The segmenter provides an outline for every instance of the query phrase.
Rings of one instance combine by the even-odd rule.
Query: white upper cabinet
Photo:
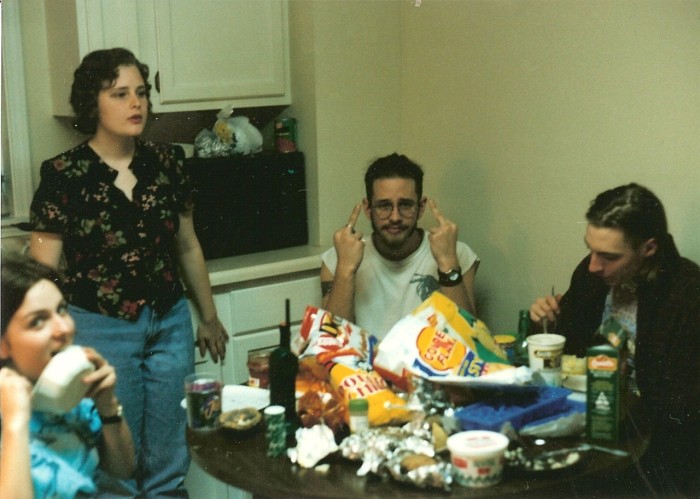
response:
[[[152,93],[154,108],[163,111],[219,108],[230,102],[239,107],[290,104],[287,5],[283,0],[156,0],[151,3],[153,10],[142,15],[142,56],[146,58],[157,78],[158,90]],[[150,25],[153,37],[146,36]]]
[[[289,73],[288,8],[286,0],[45,0],[54,110],[57,115],[72,115],[68,102],[72,73],[84,55],[95,49],[119,46],[132,50],[140,60],[150,66],[151,98],[155,112],[184,111],[219,109],[230,102],[237,108],[291,104]]]

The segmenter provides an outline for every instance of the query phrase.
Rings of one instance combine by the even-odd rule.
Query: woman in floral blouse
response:
[[[120,380],[117,390],[137,448],[138,466],[136,483],[120,483],[130,495],[186,497],[183,481],[190,461],[184,436],[185,415],[180,406],[184,376],[193,371],[194,349],[190,313],[179,278],[183,279],[200,318],[196,341],[202,356],[208,350],[214,361],[223,360],[228,335],[217,317],[203,255],[193,227],[190,186],[182,171],[184,156],[181,147],[139,140],[150,111],[148,67],[138,61],[130,51],[117,48],[89,53],[75,72],[70,101],[76,116],[76,129],[92,136],[78,146],[42,163],[41,181],[31,205],[32,234],[30,248],[32,257],[57,269],[65,256],[64,292],[77,326],[76,343],[96,347],[116,369]]]

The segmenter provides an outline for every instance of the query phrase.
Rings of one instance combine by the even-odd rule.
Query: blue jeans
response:
[[[68,308],[76,323],[75,344],[93,347],[115,367],[117,375],[116,394],[123,406],[125,417],[132,434],[136,450],[137,466],[135,481],[120,483],[129,495],[147,497],[187,497],[184,481],[190,460],[185,438],[186,414],[180,404],[184,396],[184,377],[194,371],[194,345],[191,318],[186,298],[182,298],[161,318],[149,307],[145,307],[136,322],[113,318],[72,306]]]

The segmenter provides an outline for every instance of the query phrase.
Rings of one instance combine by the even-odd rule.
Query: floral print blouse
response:
[[[130,166],[137,180],[131,200],[113,183],[119,173],[104,163],[87,142],[42,163],[40,183],[31,205],[30,222],[33,231],[61,234],[67,266],[63,291],[69,303],[87,310],[117,318],[136,320],[142,308],[148,305],[161,315],[167,312],[184,294],[178,275],[173,243],[179,228],[179,213],[192,209],[191,189],[182,169],[184,153],[181,147],[137,140],[134,157]]]

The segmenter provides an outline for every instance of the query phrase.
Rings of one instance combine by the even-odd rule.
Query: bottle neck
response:
[[[280,347],[290,349],[291,336],[290,325],[284,323],[279,326],[280,334]]]

